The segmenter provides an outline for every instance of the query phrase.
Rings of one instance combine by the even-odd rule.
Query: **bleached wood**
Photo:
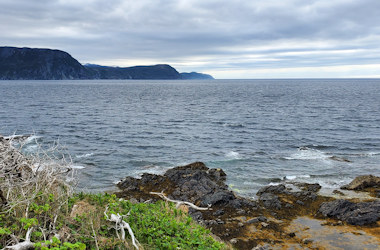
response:
[[[150,192],[150,194],[157,195],[163,199],[177,204],[176,207],[177,208],[181,205],[183,204],[191,207],[197,210],[212,210],[211,206],[209,203],[208,207],[201,207],[197,206],[194,204],[186,201],[174,200],[169,198],[162,192]]]

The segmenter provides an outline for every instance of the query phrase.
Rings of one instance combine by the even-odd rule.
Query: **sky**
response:
[[[68,52],[82,64],[90,63],[111,66],[125,67],[139,65],[169,64],[181,72],[196,71],[210,74],[219,79],[258,78],[363,78],[380,77],[380,0],[374,0],[132,0],[0,0],[0,46],[8,46],[58,49]]]

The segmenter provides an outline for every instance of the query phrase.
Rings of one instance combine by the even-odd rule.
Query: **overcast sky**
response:
[[[136,0],[0,0],[0,46],[10,46],[59,49],[67,52],[82,63],[92,63],[113,66],[151,65],[161,63],[168,63],[181,72],[197,71],[211,74],[217,78],[258,78],[323,77],[380,77],[380,0]]]

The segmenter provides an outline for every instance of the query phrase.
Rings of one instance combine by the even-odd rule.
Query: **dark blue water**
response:
[[[244,195],[253,196],[262,185],[284,181],[298,181],[317,182],[328,188],[336,188],[360,174],[380,174],[380,80],[226,80],[204,81],[0,81],[0,134],[6,135],[34,133],[44,146],[57,141],[68,149],[75,165],[85,167],[80,170],[80,187],[90,190],[105,190],[114,187],[114,182],[128,175],[137,176],[144,172],[162,173],[168,168],[196,161],[203,161],[210,167],[222,168],[228,175],[228,182],[233,189]],[[37,146],[31,141],[24,150],[32,152]]]

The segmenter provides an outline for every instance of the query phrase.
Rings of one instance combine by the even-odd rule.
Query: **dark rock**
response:
[[[286,188],[284,184],[279,184],[281,185],[271,185],[261,188],[257,193],[258,196],[260,196],[265,193],[279,194],[286,193]]]
[[[127,176],[129,177],[126,177],[117,184],[117,187],[124,190],[129,191],[135,191],[139,190],[139,180],[135,178],[131,177]]]
[[[203,220],[203,216],[201,212],[197,210],[190,208],[189,209],[189,215],[196,221],[201,221]]]
[[[289,208],[288,209],[295,207],[291,204],[287,203],[285,204],[285,208]]]
[[[298,184],[294,184],[297,186],[303,190],[303,191],[314,192],[314,193],[319,191],[321,189],[321,185],[317,183],[309,184],[311,183],[296,183]]]
[[[336,156],[332,156],[330,157],[329,158],[329,159],[342,162],[348,162],[349,163],[353,161],[348,160],[348,159]]]
[[[296,197],[305,201],[309,200],[314,201],[318,196],[315,192],[307,191],[302,191],[300,192],[295,192],[290,194],[294,196],[295,197]]]
[[[333,190],[332,194],[334,194],[343,196],[346,195],[342,192],[338,190]]]
[[[247,221],[246,223],[248,224],[252,224],[260,222],[266,222],[269,220],[264,216],[258,216],[260,217],[253,218]]]
[[[224,214],[225,212],[222,210],[218,210],[212,214],[215,216],[220,216]]]
[[[268,244],[264,244],[266,245],[260,245],[253,248],[251,249],[254,250],[268,250],[273,248]]]
[[[288,236],[292,238],[296,236],[297,235],[293,232],[289,233]]]
[[[296,203],[302,206],[305,204],[305,203],[299,200],[297,200]]]
[[[209,194],[203,197],[200,203],[201,206],[213,205],[218,204],[227,204],[227,203],[235,198],[234,194],[230,191],[220,191],[215,193]]]
[[[340,199],[335,201],[322,203],[319,209],[319,211],[323,216],[335,218],[346,222],[353,225],[361,225],[359,226],[366,225],[376,223],[380,216],[380,201],[366,202],[355,203],[345,200]]]
[[[270,193],[264,193],[260,196],[259,200],[263,203],[263,206],[269,209],[281,209],[281,203],[278,196],[275,195]]]
[[[362,175],[364,176],[359,176],[357,177],[350,183],[341,187],[341,189],[352,190],[362,190],[367,188],[376,187],[380,187],[380,177],[375,176],[371,175]]]

